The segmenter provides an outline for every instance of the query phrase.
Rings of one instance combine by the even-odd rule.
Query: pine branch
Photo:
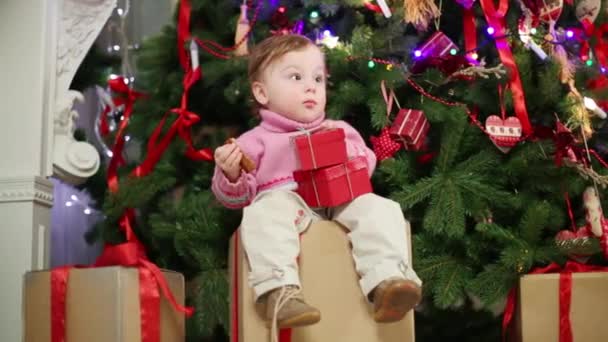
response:
[[[404,186],[403,190],[395,192],[391,195],[391,199],[399,203],[402,207],[404,209],[410,208],[429,197],[436,189],[440,184],[440,180],[436,177],[432,177],[430,178],[423,178],[413,185]]]
[[[497,264],[487,265],[484,271],[478,274],[470,284],[469,288],[472,293],[478,296],[482,303],[487,307],[505,298],[512,287],[516,285],[518,280],[518,275],[514,273],[509,269]]]
[[[529,207],[523,215],[519,228],[521,238],[530,245],[536,245],[539,241],[542,233],[549,219],[549,215],[551,210],[549,204],[545,201],[541,202],[538,202]]]
[[[189,294],[188,298],[195,308],[195,312],[194,316],[191,320],[197,322],[190,329],[197,329],[196,335],[201,336],[210,336],[215,326],[219,324],[225,327],[229,327],[229,305],[228,301],[229,297],[226,270],[222,269],[204,271],[191,281],[193,290]]]
[[[456,156],[457,156],[461,138],[466,126],[466,120],[456,120],[450,124],[445,124],[442,128],[442,140],[437,165],[435,172],[446,172],[450,170]]]
[[[426,211],[424,219],[424,226],[425,230],[438,234],[444,234],[449,237],[460,237],[464,235],[465,231],[465,216],[462,199],[457,189],[451,180],[442,181],[442,187],[433,191],[430,203]]]

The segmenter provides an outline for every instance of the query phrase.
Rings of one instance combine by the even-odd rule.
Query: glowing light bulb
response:
[[[600,108],[594,100],[588,97],[584,97],[583,101],[586,108],[591,111],[593,112],[600,117],[600,118],[605,119],[607,116],[606,112],[601,108]]]

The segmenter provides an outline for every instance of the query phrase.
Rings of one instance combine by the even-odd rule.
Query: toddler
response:
[[[250,266],[249,284],[253,289],[256,301],[266,302],[266,319],[275,321],[280,328],[314,324],[320,320],[320,312],[306,302],[300,290],[297,260],[299,253],[299,234],[303,233],[315,219],[332,219],[348,229],[355,264],[363,294],[373,303],[374,311],[373,317],[378,322],[393,322],[401,319],[421,300],[421,282],[408,262],[406,232],[406,223],[398,203],[371,193],[362,195],[343,205],[333,208],[309,208],[297,193],[293,173],[298,167],[296,152],[291,140],[294,136],[302,134],[302,129],[341,128],[345,133],[348,158],[365,156],[370,177],[376,165],[376,158],[357,131],[345,121],[325,120],[326,90],[326,68],[322,52],[312,41],[300,35],[272,36],[258,44],[251,53],[248,70],[252,93],[259,108],[260,124],[231,142],[217,148],[214,153],[216,165],[211,188],[219,202],[230,208],[244,208],[241,230],[242,243]],[[255,169],[248,173],[239,166],[245,155],[255,163]]]

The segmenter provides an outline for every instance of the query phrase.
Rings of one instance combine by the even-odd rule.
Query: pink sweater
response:
[[[298,189],[293,177],[293,172],[297,169],[298,165],[296,153],[290,138],[303,133],[298,129],[314,129],[320,126],[325,120],[324,116],[310,123],[301,123],[284,117],[276,113],[262,109],[260,113],[262,121],[258,126],[246,132],[236,139],[238,145],[244,153],[255,162],[257,169],[249,173],[242,172],[239,178],[233,183],[228,180],[220,168],[216,165],[211,188],[217,199],[226,207],[237,209],[249,205],[259,192],[271,189],[282,188],[293,190]],[[360,134],[351,126],[343,121],[333,121],[335,127],[344,129],[345,134],[348,158],[363,156],[367,158],[369,174],[373,174],[376,164],[376,156],[366,145]]]

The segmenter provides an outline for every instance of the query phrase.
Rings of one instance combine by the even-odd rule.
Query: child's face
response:
[[[252,87],[253,93],[259,103],[269,110],[280,114],[292,120],[305,123],[313,121],[324,114],[326,102],[326,82],[325,65],[322,53],[316,46],[311,45],[301,50],[291,51],[273,62],[264,70],[260,81],[253,82]]]

